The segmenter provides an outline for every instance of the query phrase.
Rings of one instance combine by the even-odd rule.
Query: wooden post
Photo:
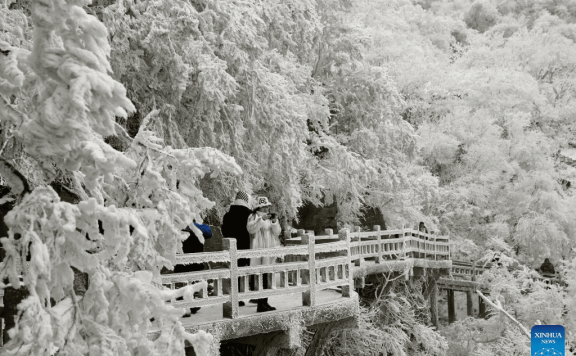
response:
[[[351,243],[350,232],[348,229],[344,229],[339,232],[339,236],[340,240],[344,240],[346,242],[347,250],[347,264],[343,266],[342,277],[348,279],[348,284],[342,286],[342,297],[351,297],[352,293],[352,288],[354,288],[353,275],[351,257],[351,251],[350,247]],[[346,271],[349,274],[346,276]],[[345,270],[347,267],[348,271]]]
[[[479,317],[484,318],[485,318],[486,314],[486,305],[483,299],[479,296],[478,295],[479,303]]]
[[[433,284],[431,287],[432,290],[429,297],[430,304],[431,320],[432,324],[437,328],[439,327],[438,305],[438,286],[435,279],[431,279]]]
[[[448,316],[449,322],[450,324],[456,321],[455,309],[454,292],[453,290],[449,289],[447,290],[448,308]]]
[[[238,278],[237,251],[236,238],[223,238],[222,241],[223,249],[229,251],[230,257],[230,280],[224,280],[223,289],[229,293],[230,300],[223,304],[223,314],[224,318],[229,318],[233,319],[238,318],[239,309],[238,298]]]
[[[473,316],[473,293],[472,291],[468,291],[466,292],[467,296],[467,315],[469,316]]]
[[[378,225],[374,225],[373,228],[374,232],[375,231],[377,239],[377,251],[378,255],[376,258],[375,262],[378,263],[382,263],[382,248],[381,231],[381,227]]]
[[[304,235],[302,238],[302,243],[308,243],[308,290],[302,293],[303,306],[307,306],[312,307],[316,306],[316,278],[315,255],[315,235]]]

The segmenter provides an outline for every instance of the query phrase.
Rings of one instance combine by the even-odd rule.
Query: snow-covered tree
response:
[[[186,339],[192,344],[199,355],[206,354],[212,337],[202,332],[192,335],[185,332],[179,320],[182,312],[164,303],[176,294],[190,299],[200,284],[175,291],[163,290],[159,284],[160,268],[173,266],[174,256],[181,248],[181,230],[195,220],[202,221],[199,213],[215,204],[204,197],[198,186],[199,179],[206,175],[238,175],[242,171],[232,158],[212,148],[173,148],[164,144],[148,126],[158,117],[158,111],[153,111],[144,119],[136,136],[131,139],[125,152],[117,151],[103,141],[106,136],[126,134],[116,122],[117,117],[124,118],[136,109],[127,97],[125,87],[110,76],[108,32],[105,26],[82,7],[88,2],[58,1],[34,1],[28,4],[32,22],[28,23],[24,11],[1,9],[9,27],[0,39],[1,55],[0,90],[3,149],[10,145],[11,162],[3,159],[0,172],[5,184],[11,188],[11,198],[17,203],[4,219],[9,229],[8,236],[0,239],[6,255],[0,270],[0,279],[8,278],[11,287],[19,288],[23,282],[30,295],[20,305],[15,327],[9,331],[10,340],[2,349],[2,354],[52,354],[57,353],[117,355],[134,354],[183,354]],[[76,205],[63,202],[48,183],[62,173],[70,177],[69,188],[82,200]],[[83,297],[74,294],[74,269],[89,275],[89,286]],[[162,335],[154,342],[147,339],[153,317]]]

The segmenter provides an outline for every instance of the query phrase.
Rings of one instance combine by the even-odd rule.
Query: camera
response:
[[[271,213],[269,214],[270,218],[271,219],[275,219],[276,217],[276,213]]]

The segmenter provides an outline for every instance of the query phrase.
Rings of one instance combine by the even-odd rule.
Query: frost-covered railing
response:
[[[450,253],[449,238],[445,236],[439,236],[410,229],[388,230],[380,230],[380,226],[373,226],[373,231],[357,231],[349,233],[351,242],[350,248],[351,258],[357,266],[361,260],[373,258],[378,263],[385,260],[403,259],[409,257],[422,258],[434,260],[446,260],[450,259]],[[321,243],[326,242],[330,242],[335,240],[331,229],[325,229],[326,236],[316,236],[316,241]],[[299,243],[300,237],[288,240],[290,244]],[[303,235],[304,231],[299,229],[298,234]]]
[[[316,305],[316,291],[327,288],[342,287],[342,295],[349,298],[353,282],[352,268],[360,259],[374,258],[377,263],[385,263],[385,260],[403,259],[408,257],[423,258],[436,260],[449,259],[449,242],[447,238],[418,232],[410,229],[382,231],[376,225],[373,232],[350,232],[344,229],[336,236],[328,229],[325,236],[317,236],[301,232],[298,238],[288,240],[288,246],[270,249],[237,250],[235,239],[223,238],[224,251],[176,255],[176,264],[184,264],[214,262],[223,262],[229,265],[225,268],[194,272],[166,274],[162,276],[162,284],[172,289],[197,281],[204,280],[211,281],[214,287],[212,295],[208,294],[206,289],[202,290],[197,298],[192,300],[171,300],[175,307],[189,308],[223,304],[223,317],[237,319],[239,308],[238,301],[298,293],[302,294],[302,305],[312,307]],[[284,258],[282,262],[271,265],[265,265],[238,267],[238,259],[260,257]],[[250,290],[250,278],[254,279],[254,290]],[[265,278],[269,288],[263,288]]]
[[[344,240],[323,244],[315,244],[315,235],[304,235],[301,239],[301,245],[269,249],[237,250],[235,239],[223,238],[223,247],[226,251],[176,255],[176,264],[204,263],[209,261],[228,263],[228,268],[186,273],[177,273],[162,275],[162,284],[172,289],[200,280],[211,280],[214,288],[213,295],[208,295],[207,290],[202,290],[198,298],[186,301],[171,300],[175,307],[189,308],[223,304],[223,317],[237,319],[239,310],[239,300],[255,299],[295,293],[302,293],[302,305],[312,307],[316,305],[316,291],[323,289],[341,286],[343,297],[350,297],[352,278],[349,235],[342,234]],[[303,256],[304,261],[289,262],[255,266],[238,267],[237,259],[262,257],[281,258],[289,255]],[[341,256],[322,259],[317,258],[317,254],[326,252],[341,252]],[[249,289],[250,276],[254,279],[254,291]],[[264,279],[268,280],[268,289],[263,288]]]
[[[492,266],[491,262],[485,265],[477,265],[473,263],[469,262],[457,261],[452,261],[452,268],[451,270],[452,276],[467,279],[474,281],[478,275],[481,275],[485,270],[489,270]]]
[[[435,260],[448,260],[450,257],[449,238],[426,233],[411,229],[389,230],[381,231],[379,226],[374,226],[373,231],[359,232],[361,231],[350,233],[351,237],[351,251],[352,259],[357,266],[363,259],[370,258],[374,258],[376,263],[380,263],[384,260],[411,258],[419,258]]]
[[[452,261],[451,273],[453,277],[457,277],[470,280],[475,281],[477,277],[483,273],[487,270],[491,269],[493,263],[488,263],[484,265],[476,264],[472,262],[458,261]],[[539,273],[539,275],[532,277],[536,280],[547,282],[548,281],[552,283],[559,283],[560,279],[558,278],[558,274]]]

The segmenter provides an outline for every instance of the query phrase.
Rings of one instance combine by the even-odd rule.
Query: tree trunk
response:
[[[466,291],[467,297],[467,315],[469,316],[473,316],[473,293],[472,291],[468,291],[467,293]]]
[[[438,287],[436,283],[434,283],[431,287],[431,291],[429,297],[430,304],[431,322],[437,329],[439,325],[438,308]]]
[[[447,290],[448,302],[448,316],[449,322],[450,324],[456,321],[455,309],[454,296],[454,291],[449,289]]]

